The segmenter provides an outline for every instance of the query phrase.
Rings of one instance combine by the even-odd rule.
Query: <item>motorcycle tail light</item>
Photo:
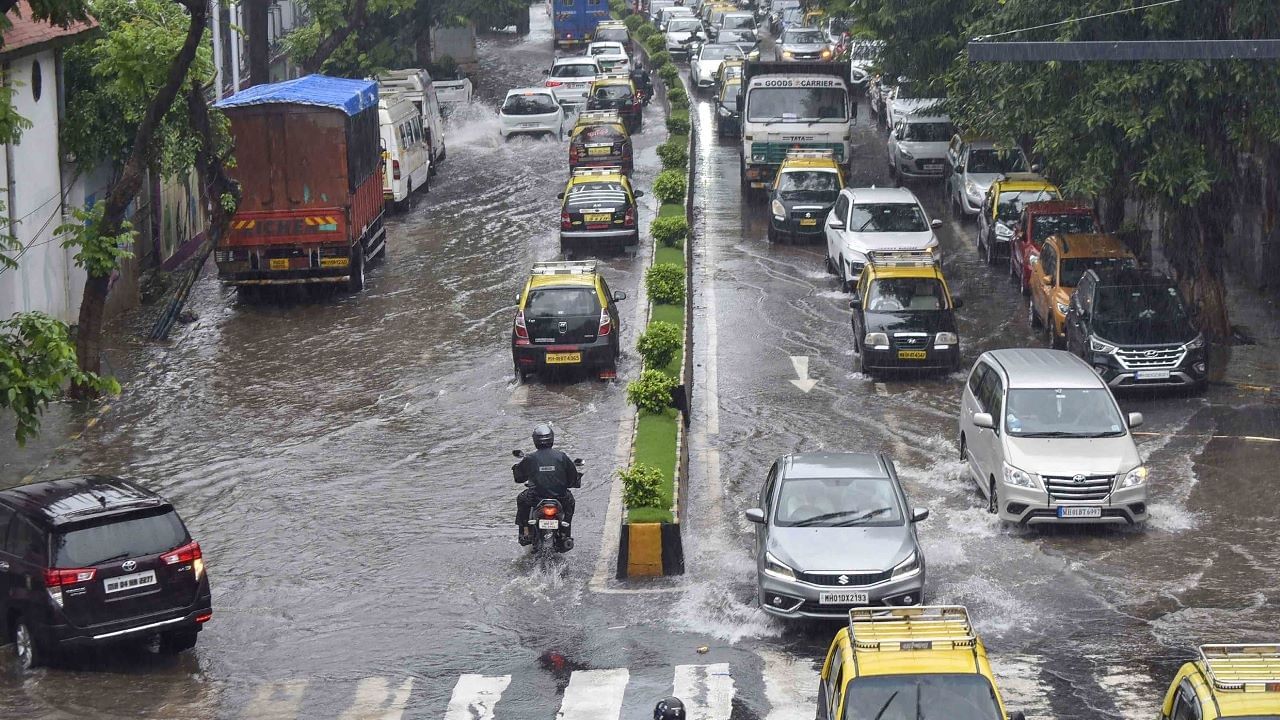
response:
[[[610,334],[611,330],[611,320],[606,309],[602,309],[600,315],[598,332],[597,334],[602,337]]]
[[[516,337],[527,340],[529,337],[524,315],[522,310],[518,310],[514,323],[514,330]]]
[[[549,505],[541,507],[542,515],[547,518],[552,518],[556,517],[558,511],[556,507],[552,505]]]

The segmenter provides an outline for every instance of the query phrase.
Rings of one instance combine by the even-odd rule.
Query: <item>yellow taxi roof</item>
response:
[[[1059,251],[1061,258],[1096,257],[1105,258],[1132,257],[1132,253],[1115,235],[1102,233],[1096,234],[1070,234],[1053,236],[1052,241]]]
[[[1054,192],[1058,192],[1058,188],[1050,182],[1043,179],[1037,180],[1021,179],[1015,180],[1005,179],[1007,180],[997,182],[998,192],[1023,191],[1030,191],[1049,190]]]
[[[559,261],[535,262],[531,273],[529,283],[530,289],[551,286],[576,286],[595,287],[598,274],[598,266],[595,260],[586,261]]]
[[[1201,659],[1193,663],[1216,701],[1224,717],[1272,714],[1280,713],[1280,644],[1250,644],[1244,645],[1210,644],[1200,646]]]
[[[576,286],[593,287],[595,284],[595,275],[589,275],[553,274],[555,275],[537,275],[531,276],[529,286],[531,289],[551,286]]]
[[[872,269],[872,279],[886,278],[890,279],[899,278],[931,278],[945,281],[941,271],[935,266],[913,266],[909,267],[895,266],[877,267]]]
[[[624,85],[633,86],[632,82],[629,77],[621,76],[609,77],[598,78],[592,81],[592,88],[599,86],[616,85]]]
[[[839,171],[839,166],[832,157],[805,157],[803,158],[785,158],[778,172],[784,172],[789,169],[813,169]]]
[[[886,613],[883,608],[856,608],[850,611],[850,622],[847,631],[859,676],[949,673],[978,674],[990,677],[990,669],[984,646],[974,633],[965,608],[958,606],[921,606],[908,608],[893,608]]]

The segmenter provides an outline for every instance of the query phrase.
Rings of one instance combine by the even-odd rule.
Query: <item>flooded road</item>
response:
[[[743,517],[775,456],[813,449],[883,449],[893,457],[913,501],[933,511],[920,530],[930,566],[928,600],[968,605],[992,654],[1010,706],[1040,718],[1151,717],[1168,678],[1197,642],[1275,639],[1280,622],[1280,547],[1272,537],[1280,506],[1264,489],[1279,446],[1214,436],[1279,435],[1275,400],[1229,386],[1213,386],[1204,397],[1122,398],[1123,408],[1147,415],[1140,446],[1152,472],[1152,519],[1145,531],[1023,531],[997,526],[962,473],[954,434],[962,375],[870,381],[853,373],[847,299],[823,268],[821,248],[770,246],[762,207],[744,207],[738,192],[738,149],[713,138],[709,102],[696,99],[696,370],[686,577],[652,586],[620,586],[594,574],[610,560],[605,519],[626,408],[622,385],[639,371],[633,346],[642,308],[623,301],[624,353],[616,383],[571,377],[515,383],[508,336],[515,296],[532,262],[557,256],[557,206],[567,155],[563,142],[498,138],[495,103],[509,87],[538,84],[552,57],[548,20],[535,6],[531,36],[482,39],[478,103],[450,117],[447,162],[412,209],[389,222],[389,257],[371,268],[364,294],[243,304],[206,269],[189,306],[200,317],[161,348],[135,341],[143,319],[125,320],[109,359],[127,388],[98,422],[38,467],[17,467],[9,483],[34,470],[39,480],[82,471],[135,476],[173,500],[205,552],[214,594],[214,616],[195,651],[174,660],[124,650],[25,675],[0,662],[0,718],[463,718],[494,707],[497,718],[595,717],[647,717],[655,699],[680,691],[718,720],[812,718],[817,663],[837,626],[773,622],[755,606],[749,527]],[[514,542],[510,449],[527,446],[533,424],[553,420],[560,446],[588,463],[577,507],[574,551],[549,565],[531,560]],[[1035,344],[1018,290],[977,258],[972,227],[948,219],[940,233],[952,289],[968,301],[960,315],[965,367],[988,348]],[[862,107],[854,184],[888,183],[882,134]],[[636,141],[636,185],[651,189],[663,116],[655,102]],[[648,254],[606,261],[609,284],[634,298]],[[806,395],[792,385],[791,357],[804,355],[818,387]],[[946,217],[937,188],[916,187],[932,216]],[[642,199],[642,229],[654,212],[652,196]]]

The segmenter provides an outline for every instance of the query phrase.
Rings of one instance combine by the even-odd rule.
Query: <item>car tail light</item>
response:
[[[44,575],[45,583],[49,597],[60,609],[64,603],[62,588],[90,581],[95,577],[96,570],[92,568],[80,568],[78,569],[46,569]]]
[[[568,211],[562,211],[561,216],[561,229],[566,230],[571,229],[572,225],[570,215]]]
[[[518,310],[514,323],[514,331],[517,338],[528,340],[529,337],[525,320],[524,315],[522,310]]]
[[[194,541],[160,557],[166,565],[171,565],[191,563],[194,569],[196,580],[200,579],[204,572],[204,565],[201,548],[198,543]]]
[[[212,617],[213,612],[209,611],[211,612],[202,613],[196,616],[195,621],[202,624],[209,621]]]
[[[635,207],[628,207],[625,214],[623,223],[625,227],[635,227]]]
[[[550,88],[560,87],[563,83],[557,80],[545,80],[545,87]]]
[[[579,148],[575,145],[571,145],[569,151],[569,161],[571,165],[577,163],[579,159],[580,155]]]
[[[611,331],[611,319],[606,309],[602,309],[600,315],[598,333],[596,334],[600,337],[609,335]]]
[[[547,518],[555,518],[558,512],[557,508],[553,505],[546,505],[541,508],[542,515]]]
[[[400,164],[398,160],[392,159],[392,175],[394,180],[401,180],[401,171]]]

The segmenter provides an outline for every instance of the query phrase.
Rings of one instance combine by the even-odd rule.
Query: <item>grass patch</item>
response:
[[[649,464],[662,471],[663,481],[661,488],[663,508],[636,508],[628,510],[628,522],[670,522],[672,517],[669,509],[673,503],[674,481],[678,417],[677,411],[669,409],[660,415],[643,412],[639,414],[635,442],[635,462]]]
[[[684,267],[684,251],[682,248],[662,247],[658,247],[655,254],[654,263],[669,263]]]
[[[684,205],[677,203],[663,203],[660,208],[657,217],[684,217],[685,213]]]

